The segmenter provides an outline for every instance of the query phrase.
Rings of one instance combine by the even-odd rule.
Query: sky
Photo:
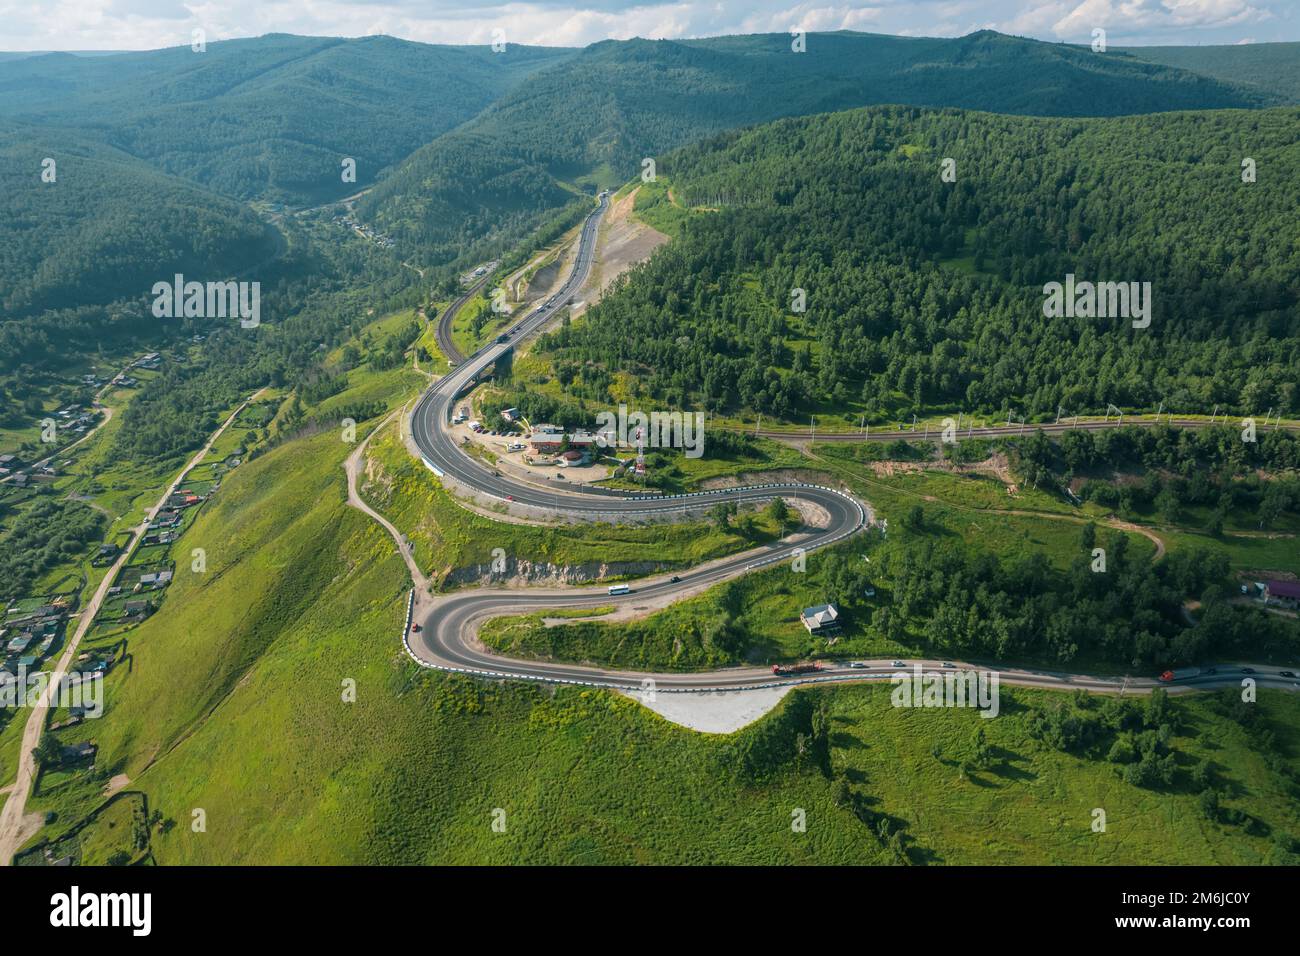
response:
[[[1300,40],[1300,0],[871,0],[862,4],[829,0],[714,0],[707,2],[612,0],[530,0],[500,3],[463,0],[61,0],[0,0],[0,50],[138,50],[190,44],[193,30],[201,27],[208,42],[275,32],[349,37],[382,34],[431,43],[484,44],[499,36],[507,42],[576,47],[607,38],[677,38],[763,32],[849,30],[900,35],[959,36],[984,28],[1051,41],[1089,43],[1096,28],[1105,29],[1109,45],[1227,44]]]

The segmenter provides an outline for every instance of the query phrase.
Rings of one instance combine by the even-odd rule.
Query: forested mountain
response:
[[[614,371],[632,369],[649,395],[673,404],[806,419],[809,411],[884,418],[937,408],[1001,414],[1100,413],[1107,405],[1183,411],[1300,412],[1300,218],[1300,109],[1194,112],[1105,119],[1050,119],[890,107],[787,120],[684,148],[659,164],[673,194],[654,184],[659,201],[720,211],[669,210],[684,220],[680,237],[633,274],[623,290],[541,344],[552,352],[559,377],[576,394],[607,404]],[[1151,282],[1150,327],[1135,328],[1129,318],[1046,318],[1043,286],[1071,274],[1088,281]],[[794,288],[806,289],[807,312],[791,312]],[[1254,159],[1257,182],[1243,182],[1242,161]],[[955,183],[940,178],[944,158],[955,160]]]
[[[139,307],[121,308],[121,299],[145,296],[153,283],[179,272],[201,280],[218,280],[269,263],[282,240],[242,200],[254,198],[303,203],[355,194],[381,170],[437,134],[467,119],[532,70],[570,55],[569,51],[512,46],[499,55],[484,47],[438,47],[378,37],[353,40],[276,36],[209,44],[202,53],[186,48],[97,56],[52,53],[0,59],[0,371],[9,372],[20,362],[40,365],[74,344],[112,336],[106,325],[140,323]],[[356,159],[356,183],[343,182],[341,158]],[[54,161],[55,181],[42,181],[43,162]]]
[[[259,38],[210,43],[202,53],[187,47],[101,57],[52,54],[0,62],[0,115],[34,125],[65,127],[236,199],[264,198],[296,204],[342,197],[369,183],[383,169],[441,133],[469,119],[534,69],[570,57],[573,51],[510,45],[502,54],[485,47],[433,46],[379,36],[348,39],[272,35]],[[344,156],[357,160],[357,184],[343,183],[340,163]]]
[[[626,180],[646,158],[720,131],[778,118],[884,103],[963,107],[1030,115],[1109,115],[1195,108],[1262,106],[1278,101],[1269,93],[1246,90],[1188,72],[1064,45],[1043,43],[984,31],[955,39],[908,38],[849,33],[811,34],[804,54],[793,53],[788,34],[723,37],[690,41],[608,41],[591,45],[575,57],[531,77],[468,124],[441,137],[408,158],[361,203],[362,214],[388,233],[421,246],[426,260],[435,264],[458,256],[468,242],[488,234],[510,242],[541,213],[571,198],[562,183],[593,181],[604,186]]]
[[[1291,104],[1300,103],[1300,42],[1278,42],[1218,46],[1166,46],[1117,48],[1113,51],[1148,62],[1170,66],[1278,96]]]
[[[123,297],[146,295],[152,284],[178,271],[209,279],[224,279],[268,258],[275,250],[274,234],[245,206],[155,170],[122,152],[66,134],[0,121],[0,179],[5,214],[0,225],[0,316],[12,320],[49,310],[104,305]],[[18,329],[9,321],[0,326],[0,336],[24,338],[35,332],[29,323]],[[45,159],[54,158],[53,182],[42,181]],[[11,349],[0,344],[0,355],[7,356]]]

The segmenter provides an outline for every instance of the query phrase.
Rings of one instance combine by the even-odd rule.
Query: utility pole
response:
[[[1217,402],[1214,408],[1210,424],[1212,425],[1217,417],[1217,410],[1219,406]]]

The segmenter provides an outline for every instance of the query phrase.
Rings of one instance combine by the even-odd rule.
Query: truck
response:
[[[822,669],[821,664],[814,662],[806,662],[797,664],[785,665],[777,664],[772,666],[772,674],[779,676],[789,676],[817,672]]]
[[[1162,682],[1166,683],[1196,677],[1202,673],[1201,668],[1193,667],[1167,670],[1160,674],[1158,679]]]

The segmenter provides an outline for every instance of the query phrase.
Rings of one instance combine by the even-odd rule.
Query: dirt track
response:
[[[25,805],[38,771],[33,753],[45,728],[53,692],[73,661],[78,647],[103,603],[114,579],[135,551],[154,517],[181,484],[189,472],[205,458],[215,443],[244,408],[266,392],[264,387],[246,400],[230,415],[179,473],[134,531],[130,542],[102,579],[93,596],[79,615],[77,627],[52,673],[47,687],[29,716],[20,745],[17,775],[0,815],[0,865],[10,865],[17,850],[40,829],[44,818],[40,813],[24,814]]]

